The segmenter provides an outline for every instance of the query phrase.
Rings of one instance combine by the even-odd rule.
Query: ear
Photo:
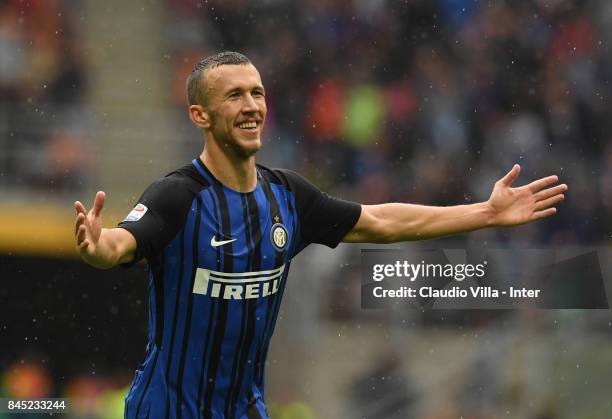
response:
[[[206,110],[202,105],[189,105],[188,111],[190,118],[195,125],[203,129],[207,129],[211,126],[209,113]]]

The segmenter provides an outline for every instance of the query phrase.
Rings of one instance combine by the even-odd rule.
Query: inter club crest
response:
[[[281,223],[277,223],[272,226],[271,231],[271,240],[276,250],[282,251],[286,248],[288,234],[286,229]]]

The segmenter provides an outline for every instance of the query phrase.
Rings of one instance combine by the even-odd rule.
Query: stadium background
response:
[[[605,1],[536,0],[515,2],[458,0],[332,0],[118,1],[0,0],[0,322],[0,397],[70,397],[76,405],[74,417],[113,418],[121,416],[123,396],[144,353],[147,308],[145,266],[100,272],[75,260],[72,241],[74,199],[90,202],[96,190],[107,191],[106,227],[123,218],[147,184],[198,154],[202,139],[185,114],[184,77],[202,56],[228,49],[246,52],[261,72],[267,91],[269,113],[259,163],[298,170],[329,193],[365,203],[392,201],[445,205],[486,200],[494,181],[518,161],[523,167],[522,181],[556,172],[571,189],[555,218],[512,230],[489,230],[441,241],[439,246],[481,243],[527,247],[608,245],[612,236],[612,123],[609,106],[612,89],[612,3]],[[343,418],[609,418],[612,413],[609,384],[612,356],[612,316],[609,310],[490,312],[450,311],[364,311],[359,308],[359,246],[344,245],[335,251],[313,246],[295,259],[269,359],[267,399],[275,419]]]

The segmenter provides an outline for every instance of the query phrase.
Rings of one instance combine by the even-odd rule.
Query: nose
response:
[[[253,97],[250,93],[248,93],[244,95],[243,103],[242,101],[243,107],[243,112],[255,112],[259,109],[257,103]]]

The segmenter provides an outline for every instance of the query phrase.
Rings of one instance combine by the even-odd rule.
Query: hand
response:
[[[558,176],[551,176],[537,180],[527,185],[515,188],[510,187],[518,177],[521,169],[519,165],[515,164],[509,173],[496,183],[487,204],[492,212],[492,224],[496,226],[510,226],[523,224],[555,214],[557,209],[553,206],[564,200],[564,193],[569,188],[565,184],[549,187],[558,181]]]
[[[95,197],[92,209],[88,213],[81,201],[76,201],[74,205],[76,210],[76,218],[75,233],[77,250],[81,258],[90,264],[95,265],[99,258],[98,251],[98,244],[102,230],[101,212],[103,208],[106,194],[102,191],[98,191]]]

